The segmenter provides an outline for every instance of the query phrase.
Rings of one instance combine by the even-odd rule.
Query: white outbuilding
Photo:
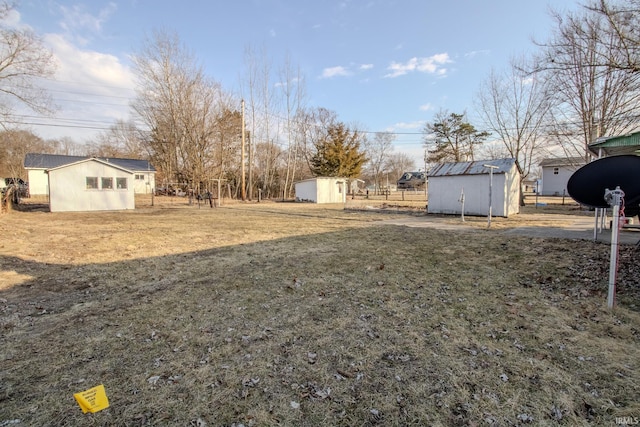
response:
[[[31,196],[48,196],[50,178],[47,172],[52,169],[90,159],[92,157],[33,153],[29,153],[25,155],[24,166],[28,174],[29,192]],[[155,178],[156,170],[148,160],[116,158],[105,158],[97,157],[97,159],[133,172],[132,181],[128,184],[132,187],[135,194],[151,194],[155,189]]]
[[[295,183],[295,191],[296,201],[304,202],[323,203],[345,203],[347,190],[348,178],[328,177],[316,177],[309,179],[303,180]]]
[[[489,195],[491,192],[491,211],[493,216],[507,217],[520,212],[519,196],[520,188],[520,178],[514,158],[503,159],[468,162],[446,163],[436,165],[428,174],[428,202],[427,207],[428,213],[441,214],[461,214],[464,205],[464,215],[473,215],[484,216],[489,214],[490,199]]]
[[[52,168],[47,170],[49,181],[48,187],[50,208],[50,212],[123,210],[135,208],[135,198],[133,185],[134,173],[118,165],[97,158],[90,158]]]

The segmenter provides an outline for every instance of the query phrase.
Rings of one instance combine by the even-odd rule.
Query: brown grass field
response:
[[[134,212],[50,213],[34,209],[11,212],[0,217],[0,426],[417,426],[616,425],[617,421],[640,419],[640,249],[632,245],[620,246],[617,306],[613,311],[606,308],[610,246],[592,241],[506,235],[503,230],[532,223],[531,206],[513,218],[496,218],[494,228],[486,230],[484,218],[469,218],[470,230],[445,230],[389,225],[385,219],[425,214],[418,209],[344,210],[343,206],[282,203],[236,203],[213,209],[186,205],[183,200],[157,198],[154,208],[143,202]],[[100,412],[83,414],[72,395],[100,384],[105,386],[111,407]],[[581,215],[575,206],[548,205],[534,212]]]

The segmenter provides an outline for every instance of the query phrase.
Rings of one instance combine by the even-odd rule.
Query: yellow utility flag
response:
[[[84,413],[90,412],[94,413],[109,407],[108,399],[103,385],[102,384],[82,392],[74,394],[74,397]]]

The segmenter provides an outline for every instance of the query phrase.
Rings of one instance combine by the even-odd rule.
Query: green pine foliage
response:
[[[329,126],[324,137],[315,143],[315,152],[310,160],[311,171],[316,176],[342,177],[351,178],[358,177],[361,173],[363,164],[367,161],[364,151],[361,151],[361,144],[364,137],[356,130],[351,130],[343,123],[336,123]]]

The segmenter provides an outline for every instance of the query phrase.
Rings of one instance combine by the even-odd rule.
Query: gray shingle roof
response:
[[[575,166],[584,166],[585,162],[584,158],[578,157],[565,157],[563,158],[546,158],[541,160],[539,164],[540,167],[554,167]]]
[[[80,161],[92,158],[88,156],[74,156],[47,154],[29,153],[25,155],[24,166],[27,169],[50,169],[55,168]],[[148,171],[157,171],[147,160],[131,159],[111,158],[95,157],[98,159],[115,165],[121,168],[135,172]]]

